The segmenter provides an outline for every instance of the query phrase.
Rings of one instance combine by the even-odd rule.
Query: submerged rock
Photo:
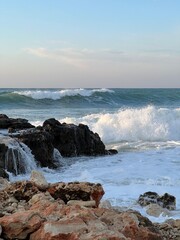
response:
[[[15,119],[14,118],[10,118],[6,115],[4,114],[0,114],[0,129],[6,129],[10,128],[12,133],[14,128],[16,130],[23,129],[34,128],[34,126],[29,123],[28,120],[19,118]]]
[[[165,195],[160,196],[155,192],[145,192],[145,193],[139,196],[138,203],[142,206],[146,206],[150,204],[157,204],[163,208],[167,208],[169,210],[175,210],[176,208],[176,198],[173,196],[167,193],[163,194]]]

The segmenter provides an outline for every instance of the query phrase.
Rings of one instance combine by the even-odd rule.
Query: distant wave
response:
[[[106,88],[99,89],[95,89],[89,90],[91,89],[84,89],[81,88],[77,89],[73,89],[55,90],[56,91],[50,90],[34,90],[18,91],[14,91],[13,93],[25,96],[30,97],[34,99],[48,99],[57,100],[67,96],[75,96],[79,95],[84,97],[88,97],[92,95],[97,92],[102,93],[107,93],[107,92],[111,93],[115,92],[113,90],[105,89]]]
[[[180,106],[180,89],[110,89],[104,88],[100,89],[89,89],[78,88],[74,89],[0,89],[0,109],[13,108],[20,108],[24,107],[32,109],[33,108],[47,108],[48,106],[52,108],[106,108],[116,109],[119,108],[140,108],[149,105],[161,107],[165,107],[166,106],[176,108]]]

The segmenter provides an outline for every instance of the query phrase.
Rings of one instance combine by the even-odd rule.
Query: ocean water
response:
[[[14,118],[26,118],[33,124],[37,126],[42,124],[44,120],[54,117],[61,122],[73,123],[77,124],[82,123],[87,124],[91,130],[98,133],[105,144],[107,149],[112,148],[117,149],[119,153],[113,156],[97,157],[82,157],[65,159],[59,158],[63,165],[60,169],[54,170],[46,168],[38,169],[44,173],[46,179],[50,182],[65,181],[81,181],[100,182],[105,190],[104,200],[109,200],[113,206],[117,206],[137,209],[144,215],[149,217],[152,221],[159,222],[163,221],[169,218],[180,218],[180,89],[0,89],[0,112]],[[147,191],[154,191],[161,195],[167,192],[175,196],[176,200],[177,210],[171,212],[171,216],[161,216],[157,218],[148,216],[144,210],[135,203],[140,195]],[[11,181],[30,178],[28,174],[15,176],[11,175]]]

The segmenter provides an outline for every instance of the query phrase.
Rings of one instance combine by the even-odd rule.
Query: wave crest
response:
[[[61,122],[74,123],[78,124],[80,122],[88,125],[93,131],[98,133],[106,144],[116,143],[126,141],[130,142],[135,141],[145,141],[150,142],[159,141],[180,140],[180,109],[157,108],[153,106],[146,106],[148,107],[138,108],[121,109],[114,113],[108,113],[92,114],[79,118],[65,118],[60,120]]]
[[[58,100],[64,97],[76,96],[79,95],[84,97],[88,97],[93,95],[95,93],[105,93],[109,92],[112,93],[115,91],[108,89],[103,88],[101,89],[86,89],[80,88],[78,89],[65,89],[53,91],[54,90],[36,90],[18,91],[14,91],[13,93],[33,98],[34,99],[47,99]]]

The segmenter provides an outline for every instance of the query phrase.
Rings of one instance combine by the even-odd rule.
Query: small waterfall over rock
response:
[[[34,157],[31,152],[31,151],[28,146],[27,146],[23,143],[18,141],[18,140],[10,138],[11,137],[5,137],[0,141],[2,142],[8,147],[7,151],[5,155],[5,161],[4,166],[5,170],[14,174],[15,175],[16,175],[24,173],[30,173],[33,169],[37,169],[37,166]]]
[[[62,156],[58,149],[54,148],[53,155],[53,159],[55,163],[58,167],[63,166],[67,165],[66,164],[66,161]]]

